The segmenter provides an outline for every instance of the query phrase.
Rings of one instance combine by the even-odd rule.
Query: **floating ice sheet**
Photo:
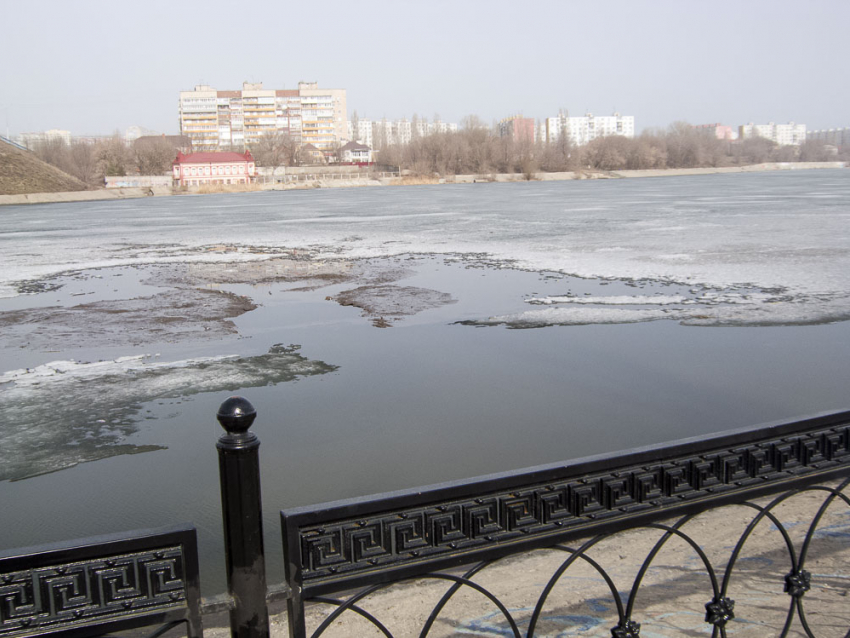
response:
[[[585,296],[581,297],[565,296],[534,297],[526,300],[530,304],[542,305],[565,304],[623,305],[668,305],[690,303],[690,298],[680,295],[663,295],[655,296],[637,295],[633,296],[625,295],[618,296]]]
[[[621,297],[612,297],[615,303],[605,303],[605,297],[586,297],[568,303],[548,304],[545,308],[458,322],[464,325],[481,326],[495,326],[502,325],[512,328],[536,328],[559,325],[622,324],[664,320],[673,320],[689,326],[769,326],[810,325],[850,320],[850,310],[845,300],[828,301],[820,300],[817,305],[805,303],[801,300],[783,303],[762,303],[742,297],[737,302],[726,305],[689,300],[676,307],[653,309],[620,307],[630,305],[641,306],[650,305],[640,297],[634,297],[631,305]],[[585,304],[582,299],[594,299]]]
[[[123,357],[108,361],[85,363],[73,361],[55,361],[30,369],[12,370],[0,376],[0,480],[16,480],[67,468],[81,463],[123,454],[132,454],[163,449],[158,446],[127,443],[125,439],[136,432],[143,404],[152,400],[183,397],[205,392],[223,392],[286,382],[301,377],[323,374],[337,370],[336,366],[303,357],[298,351],[300,347],[276,345],[263,355],[244,357],[234,355],[198,358],[167,362],[155,362],[150,355]]]
[[[353,306],[362,309],[363,315],[372,318],[375,327],[390,327],[392,321],[430,309],[457,302],[450,294],[421,287],[382,284],[362,286],[339,293],[332,299],[344,306]]]
[[[677,318],[677,315],[661,310],[625,309],[595,308],[547,308],[491,317],[487,319],[461,321],[463,325],[484,326],[504,325],[510,328],[535,328],[562,325],[615,324],[638,323],[666,319]]]
[[[247,298],[221,291],[186,288],[170,290],[156,294],[128,299],[101,301],[67,307],[58,306],[22,309],[0,313],[0,328],[5,346],[27,348],[33,350],[57,350],[77,347],[114,345],[119,347],[186,340],[205,340],[221,338],[235,333],[236,329],[230,320],[257,307]]]

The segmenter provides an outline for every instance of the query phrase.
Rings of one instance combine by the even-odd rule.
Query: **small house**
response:
[[[340,148],[341,161],[344,163],[365,164],[370,164],[372,161],[372,151],[370,147],[352,140]]]

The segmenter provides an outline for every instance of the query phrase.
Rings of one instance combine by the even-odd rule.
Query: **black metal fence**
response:
[[[136,531],[125,535],[100,536],[76,541],[0,553],[0,638],[46,635],[74,638],[100,635],[114,631],[161,625],[153,637],[177,625],[185,625],[188,638],[201,638],[200,593],[196,533],[191,525],[165,529]]]
[[[636,603],[660,557],[677,543],[686,550],[702,583],[700,591],[704,628],[724,637],[737,615],[729,584],[744,576],[745,551],[766,526],[778,537],[782,571],[763,571],[759,576],[775,580],[786,601],[782,620],[767,635],[788,635],[792,629],[813,638],[817,635],[807,615],[806,594],[819,583],[809,568],[812,545],[828,511],[840,506],[850,511],[850,412],[841,412],[566,462],[422,488],[281,511],[289,633],[292,638],[307,637],[307,603],[311,601],[331,610],[316,622],[312,636],[319,636],[351,614],[377,635],[392,636],[391,623],[365,604],[368,598],[402,580],[444,583],[435,603],[427,607],[414,633],[423,637],[446,624],[446,608],[470,591],[492,608],[492,635],[527,636],[550,634],[544,612],[562,592],[559,585],[580,567],[595,574],[614,615],[605,631],[615,638],[637,638],[642,619]],[[92,539],[76,544],[0,554],[0,638],[55,634],[74,638],[140,626],[186,624],[189,638],[201,637],[195,532],[189,527],[158,532]],[[231,625],[233,636],[262,638],[270,635],[260,497],[259,439],[249,431],[257,413],[247,400],[233,396],[222,404],[217,417],[226,432],[218,441]],[[562,558],[529,602],[512,606],[497,589],[478,579],[495,565],[509,563],[502,578],[515,588],[511,562],[518,554],[542,550]],[[641,527],[656,535],[640,554],[639,543],[626,539],[624,553],[638,565],[628,587],[619,588],[600,548],[610,539]],[[691,528],[708,513],[718,522],[712,533],[730,547],[722,559],[706,550]],[[802,527],[786,524],[778,512],[800,494],[809,500]],[[744,507],[753,513],[737,532],[726,522],[724,506]],[[850,622],[845,615],[832,623],[842,624],[839,635],[850,636]],[[573,617],[563,619],[558,631],[577,631]],[[660,600],[675,606],[678,592],[670,590]],[[837,565],[836,572],[847,573],[846,565]]]
[[[787,617],[780,635],[786,635],[796,612],[807,634],[812,635],[805,616],[803,596],[811,585],[811,575],[804,567],[814,532],[829,505],[837,501],[850,507],[846,480],[836,488],[812,487],[815,483],[847,476],[850,463],[850,413],[846,412],[645,448],[641,450],[360,499],[286,510],[281,513],[286,579],[293,593],[288,606],[291,637],[306,637],[304,602],[311,599],[337,607],[312,634],[320,635],[345,611],[355,612],[385,635],[392,635],[383,622],[359,604],[364,597],[400,579],[424,578],[448,581],[447,591],[424,621],[419,635],[426,636],[448,601],[463,588],[470,588],[489,599],[502,616],[504,635],[534,635],[544,605],[558,580],[579,561],[590,564],[608,586],[619,619],[610,631],[615,638],[638,637],[640,621],[633,616],[634,602],[649,567],[671,538],[682,538],[699,558],[706,576],[705,621],[716,635],[726,636],[726,624],[734,618],[734,602],[726,595],[742,549],[762,520],[775,525],[784,540],[788,566],[780,584],[790,597]],[[567,554],[522,622],[492,593],[471,578],[494,560],[545,546]],[[621,595],[604,567],[590,557],[590,550],[608,535],[639,527],[661,530],[661,536],[646,556],[627,596]],[[723,537],[735,546],[721,572],[683,527],[698,514],[728,504],[744,504],[758,512],[738,539]],[[809,487],[825,495],[798,551],[774,510],[794,494]],[[766,505],[752,503],[753,498],[778,493],[782,494]],[[461,575],[444,570],[476,562]],[[340,600],[327,594],[361,588]],[[590,539],[576,547],[565,544],[590,535]]]

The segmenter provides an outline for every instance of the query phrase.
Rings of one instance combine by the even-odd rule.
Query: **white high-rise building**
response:
[[[850,128],[838,128],[836,129],[827,129],[823,130],[807,131],[807,140],[812,140],[839,147],[850,146]]]
[[[744,139],[756,137],[761,137],[772,141],[781,146],[789,145],[793,145],[797,146],[806,141],[806,125],[792,122],[788,124],[776,124],[772,122],[765,125],[759,125],[751,123],[739,126],[739,139]]]
[[[31,150],[36,148],[40,145],[58,140],[67,145],[71,145],[72,137],[70,131],[64,130],[52,129],[41,132],[37,132],[23,133],[17,137],[17,143],[22,146]]]
[[[356,123],[351,121],[348,121],[349,139],[368,146],[371,148],[374,147],[373,140],[373,121],[359,119]],[[378,124],[376,121],[374,124]]]
[[[356,124],[352,121],[347,122],[350,139],[373,148],[384,144],[388,145],[397,144],[404,145],[410,143],[414,136],[421,137],[439,133],[457,132],[459,126],[455,123],[448,123],[440,121],[432,122],[422,119],[417,120],[415,124],[405,119],[393,121],[384,120],[374,121],[359,119]]]
[[[398,120],[392,123],[392,126],[394,143],[401,145],[405,145],[410,143],[412,139],[412,129],[411,122],[405,119],[401,120]]]
[[[565,134],[574,146],[581,146],[599,137],[611,135],[619,135],[630,138],[634,137],[635,131],[634,116],[624,116],[616,112],[611,116],[595,116],[591,113],[576,117],[571,117],[563,110],[558,116],[545,119],[545,140],[550,143],[555,142]]]

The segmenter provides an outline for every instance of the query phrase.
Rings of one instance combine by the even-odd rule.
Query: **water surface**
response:
[[[3,256],[0,349],[0,457],[10,480],[0,482],[1,548],[186,521],[199,526],[206,594],[224,589],[216,453],[216,408],[231,392],[248,396],[260,413],[254,428],[262,442],[263,492],[272,580],[280,578],[277,509],[501,471],[847,407],[850,281],[847,170],[794,173],[621,181],[470,185],[187,197],[3,208],[0,218],[0,252]],[[343,305],[361,288],[361,305]]]

